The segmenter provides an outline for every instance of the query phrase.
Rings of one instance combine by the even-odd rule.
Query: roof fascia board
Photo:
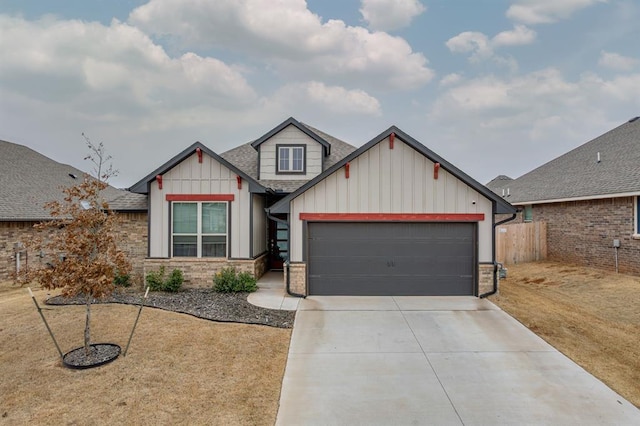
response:
[[[404,142],[419,152],[432,161],[440,163],[443,168],[493,202],[494,214],[512,214],[516,212],[516,208],[480,183],[469,176],[453,165],[395,126],[392,126],[375,137],[368,142],[345,157],[319,175],[273,205],[270,209],[271,213],[289,213],[290,206],[290,202],[299,195],[314,185],[362,154],[388,137],[392,132]]]
[[[627,197],[640,196],[640,191],[636,191],[636,192],[618,193],[576,197],[557,199],[552,199],[529,201],[519,201],[511,203],[518,206],[526,205],[543,204],[547,204],[565,202],[581,201],[592,200],[596,200],[612,198],[618,198]]]
[[[135,193],[148,194],[150,190],[150,183],[155,179],[157,175],[161,175],[166,173],[188,157],[194,154],[196,148],[200,148],[204,152],[242,178],[249,182],[249,186],[250,192],[263,192],[264,188],[250,176],[220,156],[200,142],[196,142],[185,149],[148,175],[132,186],[128,190]]]
[[[331,148],[331,144],[327,141],[318,135],[313,132],[294,118],[291,117],[286,120],[268,132],[264,135],[252,142],[251,145],[254,149],[258,150],[259,145],[260,145],[290,125],[292,125],[323,146],[325,150],[325,156],[329,155]]]

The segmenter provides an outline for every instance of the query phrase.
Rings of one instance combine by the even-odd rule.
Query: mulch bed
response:
[[[145,301],[145,307],[150,307],[192,315],[201,318],[214,321],[264,325],[281,328],[292,328],[296,312],[290,311],[274,310],[260,307],[250,304],[247,300],[248,293],[218,293],[211,289],[187,289],[174,293],[156,292],[150,293]],[[100,299],[94,299],[92,303],[115,303],[135,305],[140,305],[142,298],[142,294],[129,292],[114,292],[113,295]],[[85,299],[82,295],[72,298],[66,298],[62,296],[56,296],[46,300],[47,305],[85,305]]]

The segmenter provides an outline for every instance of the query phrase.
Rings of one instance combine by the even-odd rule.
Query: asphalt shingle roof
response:
[[[258,153],[256,149],[252,147],[253,141],[220,154],[220,156],[230,163],[250,176],[263,186],[277,191],[290,192],[294,191],[309,180],[258,180]],[[352,152],[357,148],[345,142],[304,123],[299,123],[331,145],[331,154],[324,159],[323,167],[323,171],[329,168]]]
[[[529,202],[595,197],[599,196],[630,193],[640,193],[640,118],[636,117],[604,134],[543,165],[512,181],[499,189],[508,188],[510,196],[506,198],[510,203],[523,204]]]
[[[499,175],[486,184],[487,187],[496,193],[501,193],[501,190],[509,185],[513,180],[511,177],[504,175]]]
[[[32,221],[50,219],[49,213],[44,207],[45,203],[56,200],[63,201],[62,188],[71,186],[80,182],[84,175],[83,172],[71,166],[59,163],[25,146],[5,141],[0,141],[0,221]],[[113,210],[147,210],[146,196],[132,193],[109,186],[104,192],[105,197]]]

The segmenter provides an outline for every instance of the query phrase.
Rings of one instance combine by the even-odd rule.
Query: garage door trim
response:
[[[485,217],[484,213],[475,214],[459,213],[431,213],[425,214],[403,213],[299,213],[300,220],[318,222],[361,222],[365,221],[369,222],[476,222],[483,221]]]
[[[377,220],[371,219],[364,222],[375,223],[414,223],[418,222],[445,223],[467,223],[474,222],[472,237],[473,238],[472,245],[472,263],[471,267],[472,275],[472,292],[474,296],[478,295],[478,241],[478,227],[477,221],[469,221],[451,220],[447,221],[441,220],[440,221],[424,220],[420,221],[416,220],[411,221],[391,220]],[[302,255],[303,261],[307,266],[305,269],[306,293],[311,295],[310,280],[309,275],[310,271],[309,246],[310,245],[309,234],[309,225],[315,223],[358,223],[364,221],[360,220],[331,220],[327,219],[321,220],[308,220],[303,220],[303,240]],[[324,217],[329,214],[302,213],[299,215],[308,218],[315,216],[324,215]],[[387,216],[396,215],[394,214],[384,214]],[[336,214],[344,216],[347,214]],[[363,214],[370,216],[372,214]]]

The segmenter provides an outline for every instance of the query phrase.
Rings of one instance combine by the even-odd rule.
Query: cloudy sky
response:
[[[0,0],[0,138],[30,147],[58,161],[89,171],[82,132],[106,146],[121,174],[111,183],[126,188],[196,140],[219,153],[258,137],[291,116],[359,147],[393,123],[484,184],[499,173],[516,177],[640,114],[640,3],[636,0],[113,0]]]

